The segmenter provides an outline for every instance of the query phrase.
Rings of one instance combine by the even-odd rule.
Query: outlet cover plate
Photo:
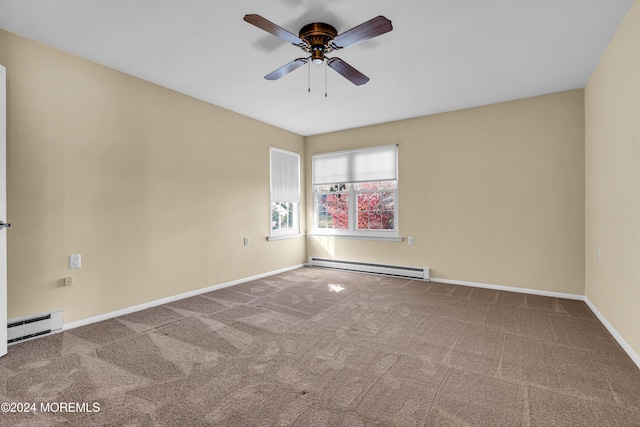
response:
[[[80,269],[81,267],[81,255],[79,254],[73,254],[69,256],[69,269]]]

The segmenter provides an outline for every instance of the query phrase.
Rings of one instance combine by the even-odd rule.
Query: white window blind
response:
[[[397,144],[357,150],[312,155],[313,185],[375,181],[397,180]]]
[[[271,202],[279,202],[300,203],[299,155],[294,153],[274,148],[271,148]]]

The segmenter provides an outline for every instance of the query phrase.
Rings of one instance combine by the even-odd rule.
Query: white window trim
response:
[[[350,210],[348,229],[336,229],[318,228],[318,201],[316,196],[315,185],[313,181],[311,187],[313,203],[313,218],[312,222],[313,226],[310,236],[325,236],[341,238],[347,238],[371,240],[403,241],[399,234],[399,218],[398,214],[399,206],[399,192],[398,167],[396,163],[396,179],[394,214],[394,230],[359,230],[357,227],[357,208],[354,216]],[[389,147],[390,145],[384,146],[377,146],[358,149],[316,154],[316,156],[329,156],[337,154],[363,151],[381,148]],[[356,191],[351,188],[348,193],[349,197],[349,206],[357,206]],[[357,185],[358,181],[348,183]],[[392,144],[397,150],[398,145]],[[398,161],[398,156],[396,152],[396,162]],[[314,173],[312,168],[312,178]],[[379,181],[388,181],[382,179]]]
[[[269,212],[269,235],[267,238],[268,241],[274,240],[278,240],[301,237],[301,226],[300,222],[301,216],[301,200],[300,193],[298,196],[298,200],[292,201],[274,201],[270,195]],[[281,229],[273,230],[272,219],[272,203],[294,203],[297,207],[295,214],[295,226],[291,229]],[[298,193],[300,192],[301,181],[300,171],[301,157],[299,153],[286,150],[271,146],[270,149],[270,166],[269,170],[270,176],[270,193],[272,190],[272,181],[273,177],[272,168],[272,158],[271,154],[276,151],[297,157],[298,163],[298,169],[297,173],[298,177]]]
[[[267,241],[274,241],[291,239],[304,237],[306,235],[302,233],[297,233],[295,234],[279,235],[275,236],[271,236],[267,237]]]
[[[394,211],[394,230],[361,230],[357,228],[357,208],[355,215],[349,215],[349,222],[348,229],[319,228],[317,225],[318,216],[316,214],[318,210],[318,202],[315,191],[313,191],[313,228],[312,235],[332,236],[341,237],[353,237],[389,239],[397,239],[399,235],[398,228],[398,191],[396,187],[396,195]],[[349,198],[349,206],[356,206],[357,203],[355,190],[350,190],[348,194]]]
[[[342,239],[365,240],[374,240],[396,242],[403,242],[405,237],[399,236],[374,236],[362,235],[340,234],[329,234],[315,233],[311,233],[307,236],[314,237],[335,238]]]

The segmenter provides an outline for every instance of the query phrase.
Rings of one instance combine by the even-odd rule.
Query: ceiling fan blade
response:
[[[304,46],[307,44],[297,36],[260,16],[256,14],[248,14],[244,16],[244,20],[249,23],[259,28],[276,36],[285,41],[293,44],[299,46]]]
[[[357,86],[367,83],[370,79],[366,76],[354,68],[344,61],[339,58],[331,58],[327,60],[327,65]]]
[[[265,79],[270,80],[276,80],[293,71],[300,67],[308,62],[308,58],[298,58],[283,66],[269,74],[264,77]]]
[[[348,47],[361,42],[378,36],[388,32],[393,29],[391,21],[383,16],[379,16],[336,36],[331,42],[331,44],[334,49],[340,49]]]

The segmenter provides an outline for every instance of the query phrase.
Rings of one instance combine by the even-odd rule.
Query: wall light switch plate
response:
[[[81,255],[79,254],[73,254],[69,256],[69,269],[80,269],[81,267]]]

